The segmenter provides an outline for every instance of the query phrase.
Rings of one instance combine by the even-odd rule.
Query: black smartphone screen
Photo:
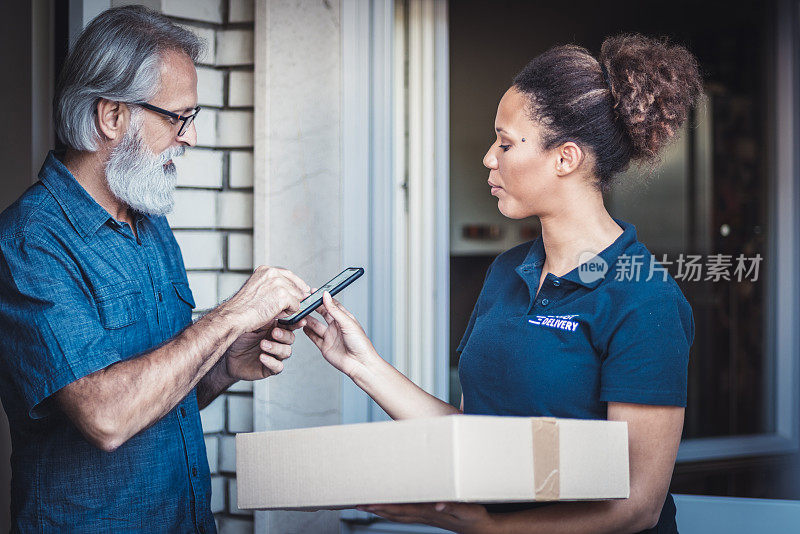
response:
[[[278,319],[278,323],[284,325],[292,325],[308,315],[322,304],[323,293],[327,291],[333,296],[341,291],[365,273],[363,268],[348,268],[340,273],[313,293],[301,301],[299,310],[294,314],[288,317]]]

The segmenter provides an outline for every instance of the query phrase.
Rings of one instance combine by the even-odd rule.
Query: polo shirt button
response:
[[[196,467],[192,467],[192,476],[196,477],[197,475],[197,469]]]
[[[186,412],[184,408],[185,407],[180,407],[180,411],[181,417],[186,417]]]
[[[556,280],[558,279],[552,281],[552,285],[555,287],[559,287],[561,284],[560,280]]]
[[[549,304],[549,300],[546,298],[542,298],[540,302],[542,306],[547,306]]]

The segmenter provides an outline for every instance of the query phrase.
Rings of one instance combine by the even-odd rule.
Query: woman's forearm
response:
[[[658,514],[654,518],[651,510],[631,499],[616,501],[579,502],[560,503],[528,510],[492,515],[495,526],[492,530],[492,534],[609,534],[637,533],[651,528],[658,519]]]
[[[350,376],[355,384],[364,391],[394,420],[449,415],[461,413],[458,409],[426,392],[375,353],[374,357],[367,363],[361,366]]]

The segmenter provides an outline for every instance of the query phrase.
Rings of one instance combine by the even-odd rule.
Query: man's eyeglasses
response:
[[[192,123],[202,107],[199,106],[195,107],[192,114],[185,116],[180,115],[156,106],[144,102],[140,102],[135,104],[168,117],[174,120],[173,124],[177,124],[178,121],[182,122],[181,126],[176,136],[179,137],[183,135]]]

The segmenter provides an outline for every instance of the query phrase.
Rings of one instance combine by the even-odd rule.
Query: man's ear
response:
[[[122,138],[127,128],[130,118],[130,111],[127,105],[122,103],[101,98],[96,105],[96,119],[99,132],[109,140],[117,140]]]
[[[557,176],[565,176],[575,171],[581,164],[585,156],[581,148],[575,142],[568,141],[557,148],[555,152],[556,159],[555,162],[555,168]]]

